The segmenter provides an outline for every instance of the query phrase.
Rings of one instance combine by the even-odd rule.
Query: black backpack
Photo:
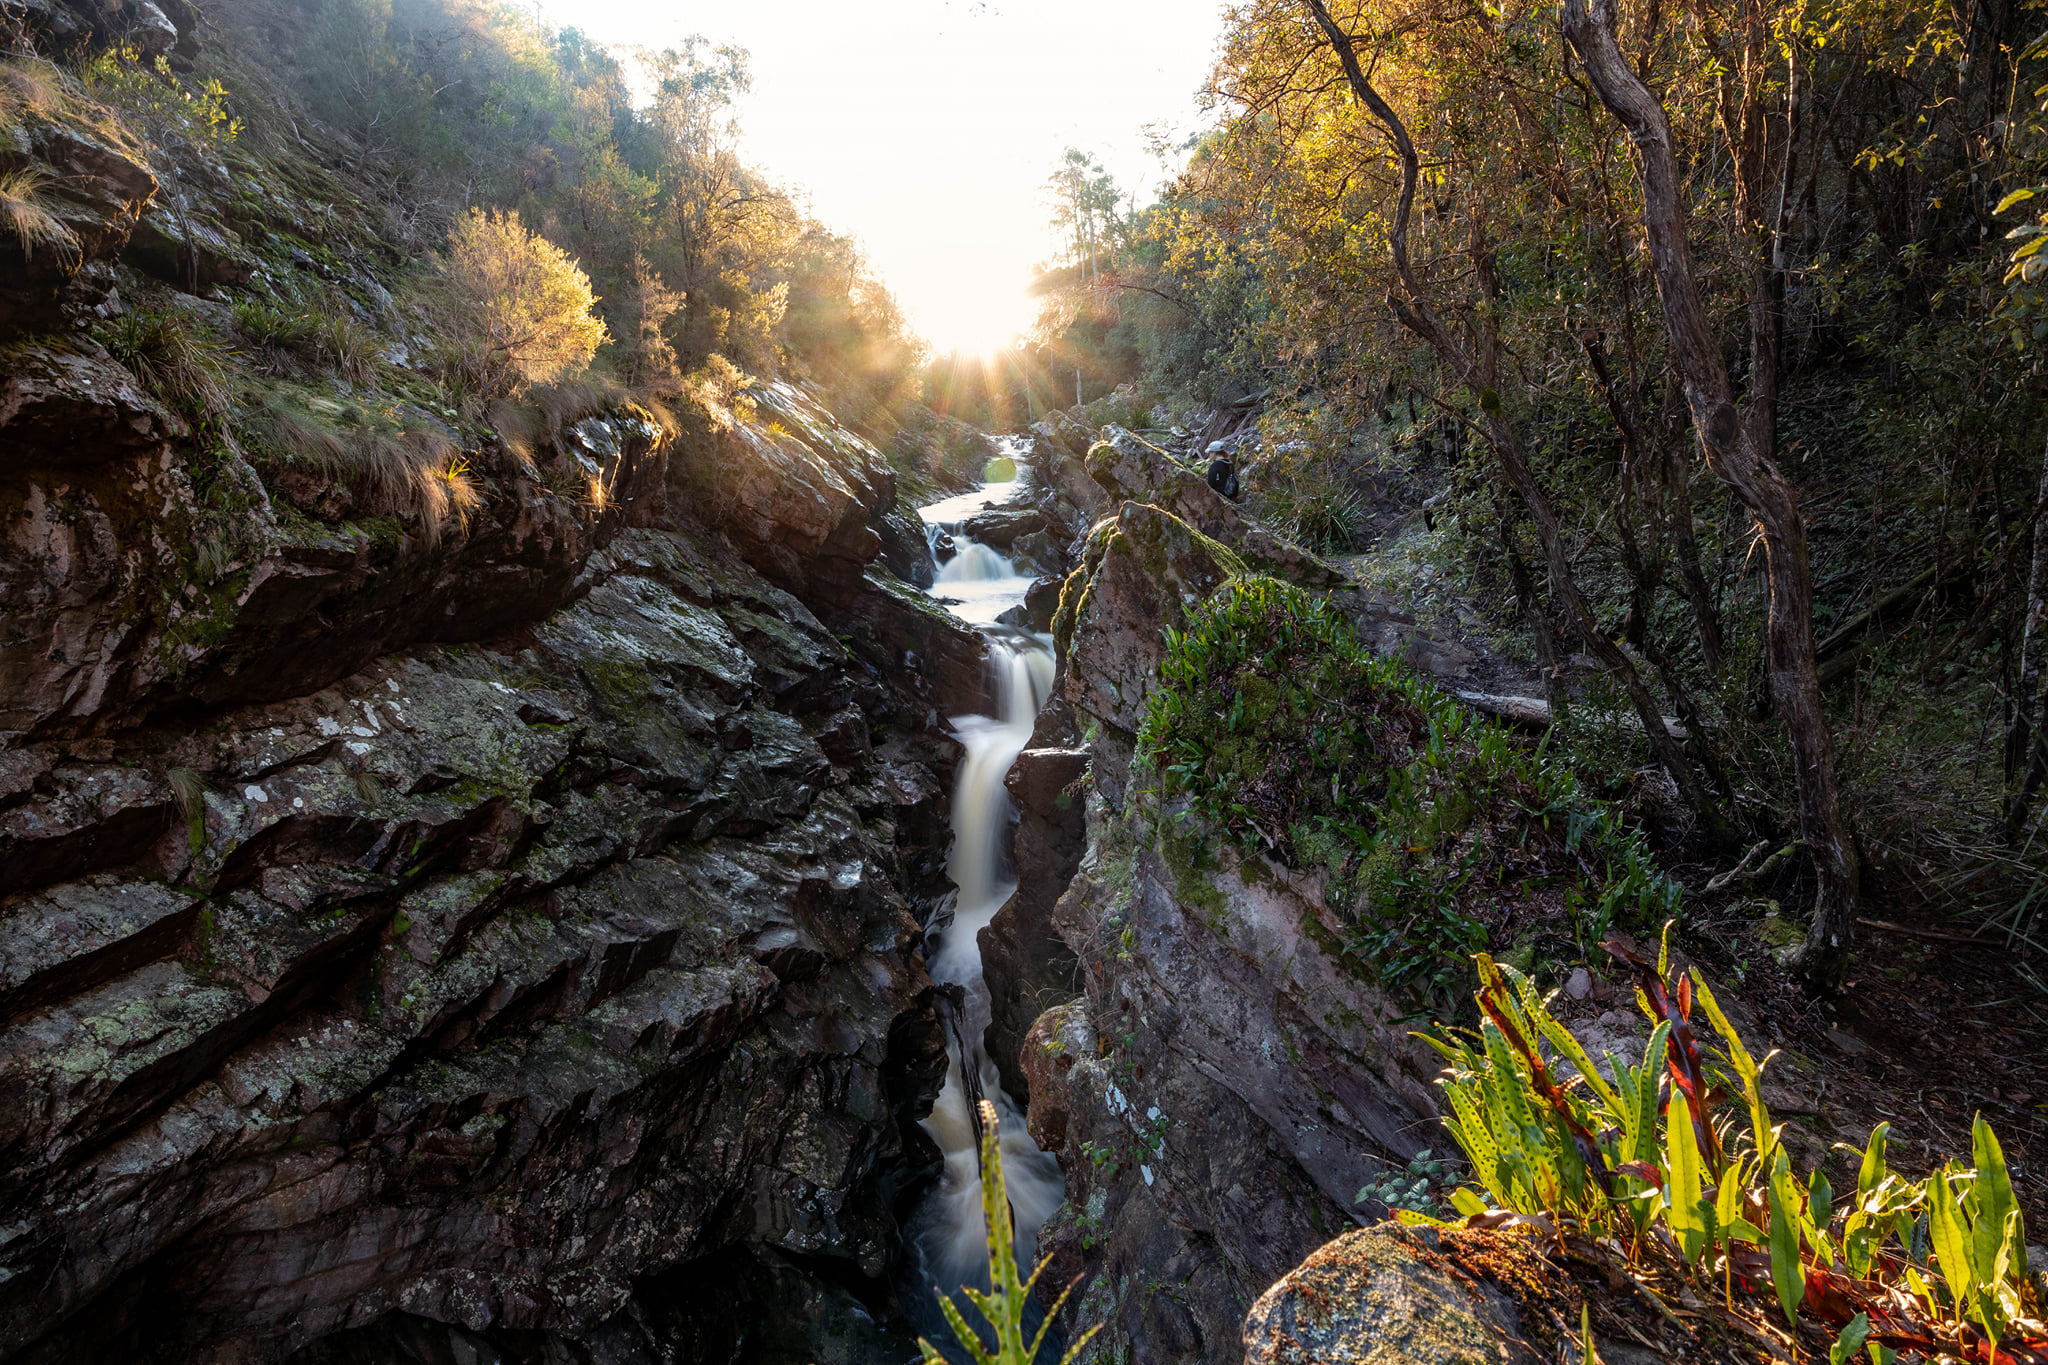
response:
[[[1207,474],[1207,483],[1214,490],[1227,499],[1234,501],[1238,498],[1240,486],[1233,462],[1227,458],[1219,456],[1211,462]]]

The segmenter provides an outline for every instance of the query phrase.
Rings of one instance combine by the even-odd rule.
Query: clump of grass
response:
[[[425,543],[436,544],[443,528],[452,521],[466,530],[471,515],[482,505],[482,487],[453,438],[444,430],[396,406],[369,406],[313,396],[297,401],[275,393],[250,415],[248,444],[255,459],[313,471],[352,484],[394,511],[417,515]]]
[[[38,167],[27,167],[0,174],[0,224],[16,238],[26,260],[32,263],[39,248],[49,251],[62,265],[71,266],[79,261],[81,254],[77,238],[52,210],[52,202],[47,192],[54,181]]]
[[[204,778],[195,770],[187,766],[172,766],[166,774],[175,809],[187,828],[189,850],[195,855],[204,848],[206,837],[206,812],[204,801],[207,788]]]
[[[111,353],[132,371],[145,388],[175,410],[199,425],[217,424],[226,418],[235,399],[228,375],[228,350],[219,343],[209,339],[175,312],[135,309],[101,332],[101,339]]]
[[[1262,470],[1251,482],[1249,502],[1254,513],[1284,538],[1323,554],[1344,554],[1360,548],[1368,540],[1367,505],[1362,495],[1332,476],[1305,474],[1285,478]]]
[[[1464,954],[1486,943],[1489,928],[1520,933],[1523,920],[1553,920],[1583,949],[1616,921],[1653,925],[1678,909],[1679,887],[1655,868],[1640,835],[1624,825],[1619,808],[1586,795],[1570,768],[1365,648],[1329,604],[1269,577],[1233,579],[1192,613],[1186,629],[1168,631],[1168,648],[1137,751],[1157,772],[1156,796],[1184,801],[1182,827],[1205,821],[1246,847],[1294,867],[1324,869],[1327,899],[1350,923],[1348,950],[1391,983],[1431,977],[1441,987]]]
[[[354,385],[368,385],[376,378],[378,349],[375,336],[346,313],[310,305],[300,309],[282,308],[255,297],[234,304],[235,330],[263,356],[265,372],[290,374],[293,368],[286,357],[338,374]]]
[[[62,72],[49,62],[30,57],[14,57],[0,60],[0,128],[16,127],[24,114],[48,118],[62,111],[67,103],[67,90]]]

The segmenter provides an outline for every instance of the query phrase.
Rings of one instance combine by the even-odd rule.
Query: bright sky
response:
[[[1196,101],[1223,26],[1220,0],[785,0],[539,0],[543,17],[559,26],[577,26],[601,42],[661,48],[692,32],[749,50],[754,89],[741,108],[748,157],[773,178],[806,192],[819,219],[862,240],[872,264],[919,330],[941,350],[991,351],[1029,324],[1035,309],[1023,293],[1032,266],[1055,251],[1042,187],[1068,145],[1094,153],[1124,187],[1150,200],[1163,175],[1145,148],[1141,125],[1165,121],[1181,140],[1201,121]]]

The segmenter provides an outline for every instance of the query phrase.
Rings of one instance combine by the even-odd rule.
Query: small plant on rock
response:
[[[1454,1184],[1449,1161],[1434,1159],[1432,1149],[1423,1149],[1400,1170],[1389,1169],[1381,1180],[1361,1187],[1354,1198],[1354,1203],[1362,1205],[1377,1202],[1390,1210],[1402,1210],[1439,1216],[1445,1208],[1433,1191]]]
[[[189,419],[201,425],[223,421],[234,403],[229,380],[227,348],[203,335],[177,314],[167,311],[130,310],[102,334],[103,341],[116,358],[129,368],[147,390]]]

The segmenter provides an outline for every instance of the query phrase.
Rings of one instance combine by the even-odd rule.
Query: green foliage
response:
[[[1973,1331],[1989,1344],[2021,1336],[2030,1350],[2048,1349],[2025,1263],[2024,1226],[1997,1138],[1981,1115],[1974,1121],[1972,1166],[1949,1162],[1923,1180],[1912,1181],[1888,1169],[1883,1123],[1860,1153],[1856,1190],[1839,1209],[1824,1172],[1796,1173],[1760,1096],[1760,1071],[1696,970],[1674,982],[1666,976],[1666,953],[1654,967],[1617,948],[1636,973],[1638,1003],[1655,1024],[1641,1066],[1608,1055],[1609,1083],[1524,974],[1478,955],[1480,1029],[1441,1028],[1424,1038],[1446,1059],[1447,1128],[1470,1162],[1477,1188],[1452,1192],[1452,1205],[1475,1220],[1513,1213],[1625,1241],[1632,1256],[1665,1256],[1687,1275],[1772,1296],[1789,1323],[1805,1310],[1841,1328],[1830,1361],[1847,1361],[1868,1345],[1875,1360],[1894,1347],[1966,1355]],[[1704,1097],[1713,1081],[1745,1096],[1749,1128],[1714,1129]],[[1720,1034],[1723,1052],[1710,1066],[1691,1031],[1696,1001]],[[1924,1216],[1930,1255],[1915,1255],[1915,1226]],[[1671,1087],[1659,1140],[1657,1092],[1667,1078]],[[1583,1083],[1560,1084],[1556,1069],[1568,1063]]]
[[[980,1161],[983,1211],[989,1259],[991,1289],[986,1292],[964,1285],[961,1291],[993,1331],[993,1348],[967,1321],[951,1297],[941,1292],[940,1305],[960,1345],[977,1365],[1033,1365],[1071,1290],[1064,1290],[1045,1316],[1037,1335],[1026,1345],[1024,1325],[1033,1288],[1050,1260],[1041,1261],[1028,1278],[1020,1281],[999,1139],[999,1119],[993,1106],[983,1099],[979,1106],[981,1126]],[[1069,1348],[1057,1365],[1069,1365],[1099,1328],[1090,1326]],[[918,1343],[924,1365],[946,1365],[943,1353],[922,1337]]]
[[[1241,447],[1238,456],[1246,509],[1285,538],[1324,554],[1344,554],[1368,549],[1371,536],[1366,495],[1354,484],[1352,474],[1376,455],[1373,424],[1345,404],[1317,399],[1277,403],[1260,418],[1257,438]]]
[[[216,76],[195,80],[181,77],[161,54],[147,62],[133,46],[123,45],[102,50],[85,64],[78,77],[90,96],[144,127],[152,142],[171,137],[216,148],[234,142],[244,129],[241,121],[229,112],[229,92]]]
[[[1354,1204],[1380,1203],[1391,1210],[1404,1210],[1427,1214],[1441,1214],[1445,1207],[1435,1194],[1435,1190],[1454,1184],[1449,1161],[1435,1158],[1431,1149],[1422,1149],[1399,1171],[1390,1169],[1381,1180],[1361,1187],[1354,1197]]]
[[[259,296],[237,299],[232,306],[236,332],[266,358],[265,369],[271,373],[288,373],[278,352],[308,364],[331,370],[356,385],[367,385],[379,378],[378,341],[374,333],[354,320],[344,308],[311,303],[297,308],[281,307]]]
[[[1614,922],[1656,923],[1677,910],[1678,892],[1613,806],[1587,798],[1570,771],[1366,648],[1328,603],[1268,577],[1235,578],[1193,611],[1185,629],[1173,629],[1137,751],[1158,773],[1157,793],[1252,850],[1269,853],[1296,867],[1320,866],[1328,875],[1328,899],[1351,918],[1353,951],[1393,982],[1427,976],[1486,941],[1477,905],[1512,877],[1528,893],[1552,877],[1578,939],[1593,942]]]

